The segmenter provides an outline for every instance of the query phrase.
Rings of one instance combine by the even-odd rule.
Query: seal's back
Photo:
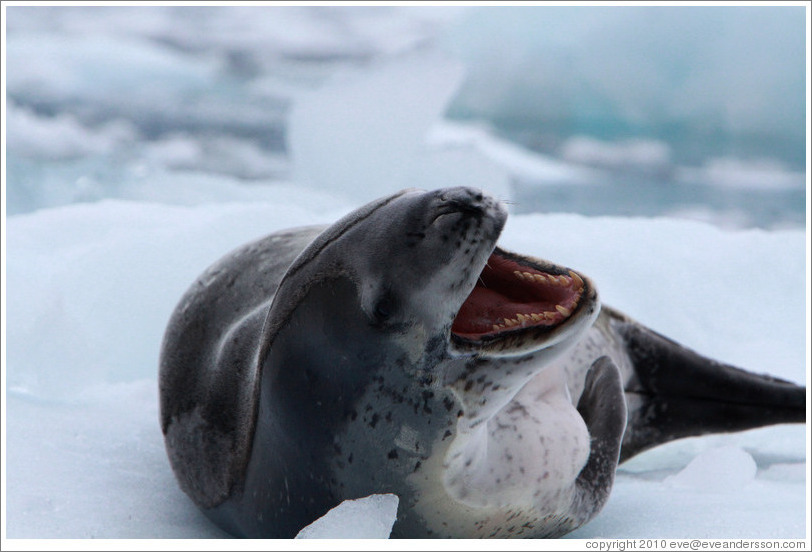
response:
[[[228,498],[240,480],[248,461],[256,411],[257,349],[266,315],[285,271],[295,258],[322,229],[313,227],[272,234],[234,250],[207,269],[192,285],[180,300],[169,321],[161,349],[159,382],[161,425],[170,462],[182,489],[202,508],[213,508]]]

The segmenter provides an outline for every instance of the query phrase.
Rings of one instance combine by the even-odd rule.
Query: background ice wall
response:
[[[805,25],[802,7],[779,9],[767,7],[550,7],[481,9],[472,12],[449,34],[456,53],[469,64],[468,78],[449,110],[453,115],[488,119],[504,132],[549,152],[561,151],[572,138],[582,135],[611,142],[633,138],[644,138],[667,143],[675,163],[698,165],[712,157],[771,157],[801,171],[805,163],[805,111]]]
[[[580,212],[591,215],[666,215],[698,218],[729,226],[800,226],[804,221],[805,103],[805,31],[803,7],[525,7],[521,8],[315,7],[152,7],[13,7],[8,10],[8,213],[26,212],[41,207],[109,197],[126,197],[171,173],[195,172],[233,177],[238,183],[267,185],[294,177],[365,200],[403,186],[486,182],[500,196],[514,200],[516,212]]]

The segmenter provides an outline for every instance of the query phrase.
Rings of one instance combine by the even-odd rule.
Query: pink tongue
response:
[[[456,333],[478,334],[492,332],[493,325],[501,322],[507,316],[500,316],[505,310],[504,296],[497,292],[486,288],[476,287],[462,306],[452,326],[452,331]],[[514,316],[515,312],[508,316]]]
[[[512,301],[502,294],[494,290],[477,286],[462,306],[452,326],[452,332],[463,335],[478,335],[499,332],[494,330],[493,326],[504,323],[504,319],[514,319],[518,313],[529,315],[534,312],[555,309],[551,305],[538,302],[529,303],[517,302]],[[524,327],[553,325],[558,320],[542,320],[540,321],[526,323]]]
[[[555,326],[571,315],[570,309],[577,303],[582,288],[576,290],[577,276],[547,273],[493,253],[483,269],[474,288],[460,309],[452,324],[451,333],[475,340],[487,335],[494,336],[514,329]]]

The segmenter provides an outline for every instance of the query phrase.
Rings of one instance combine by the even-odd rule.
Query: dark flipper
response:
[[[576,493],[572,510],[580,523],[584,523],[593,517],[602,509],[608,498],[613,484],[627,417],[626,404],[619,370],[609,357],[603,356],[595,361],[586,376],[584,390],[579,400],[577,409],[585,422],[591,438],[591,447],[589,459],[576,480]]]
[[[644,327],[631,323],[623,323],[619,330],[624,339],[634,372],[626,387],[630,414],[621,454],[621,462],[651,447],[680,438],[711,433],[730,432],[783,423],[806,423],[806,388],[771,376],[751,373],[704,357]]]

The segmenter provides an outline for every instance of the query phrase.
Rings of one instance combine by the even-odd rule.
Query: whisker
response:
[[[482,273],[481,272],[477,280],[481,283],[482,287],[488,288],[484,281],[482,277]],[[489,259],[487,260],[485,264],[485,267],[490,268],[492,268],[489,263]]]

